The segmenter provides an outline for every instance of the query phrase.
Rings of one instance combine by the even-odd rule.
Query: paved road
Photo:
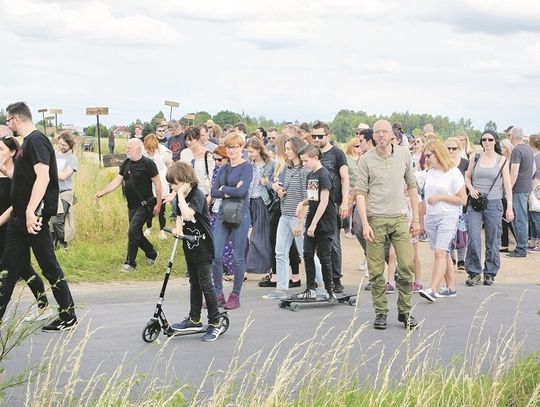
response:
[[[152,313],[159,290],[160,283],[132,284],[119,284],[96,287],[73,285],[74,296],[81,308],[78,312],[82,322],[65,349],[74,348],[85,336],[87,327],[94,332],[90,335],[81,365],[79,377],[86,381],[96,370],[109,376],[122,362],[125,371],[152,372],[164,383],[177,380],[183,383],[199,384],[210,365],[217,378],[229,365],[242,331],[249,320],[240,352],[240,360],[261,351],[261,359],[254,364],[259,366],[274,346],[282,340],[276,362],[277,367],[293,344],[312,338],[317,327],[324,321],[315,338],[321,356],[326,348],[330,350],[333,339],[346,329],[360,333],[350,354],[353,367],[362,364],[361,379],[376,373],[379,355],[386,361],[397,348],[402,351],[395,364],[401,365],[408,346],[413,349],[411,356],[420,351],[414,349],[429,335],[435,332],[431,350],[421,352],[433,359],[433,364],[444,365],[468,350],[482,349],[491,342],[488,360],[494,353],[498,339],[514,326],[516,339],[522,341],[524,354],[540,350],[540,316],[536,315],[539,308],[540,288],[536,285],[512,284],[497,284],[491,287],[460,288],[457,298],[440,300],[432,305],[418,296],[414,297],[416,318],[424,321],[421,328],[412,334],[409,341],[403,341],[407,334],[396,318],[396,295],[389,295],[390,304],[389,325],[387,331],[377,331],[371,328],[373,316],[370,294],[361,290],[356,308],[345,305],[307,305],[298,312],[279,309],[276,302],[259,299],[265,290],[257,287],[256,281],[248,281],[243,288],[241,308],[229,312],[231,323],[230,330],[215,343],[202,343],[198,335],[174,338],[165,347],[162,334],[160,343],[147,344],[141,340],[141,331]],[[39,363],[48,345],[64,338],[66,334],[47,334],[39,332],[11,353],[5,364],[7,377],[15,374],[29,364]],[[188,291],[185,278],[171,280],[165,304],[166,315],[174,322],[187,315]],[[20,405],[26,392],[19,389],[8,394],[5,405]],[[26,291],[22,300],[23,305],[30,303]],[[275,367],[270,370],[270,378],[275,371]]]

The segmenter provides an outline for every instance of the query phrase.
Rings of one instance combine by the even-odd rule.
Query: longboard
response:
[[[336,294],[337,302],[332,302],[326,299],[307,300],[295,299],[283,299],[278,302],[279,308],[288,308],[293,312],[299,311],[300,307],[299,304],[314,303],[340,304],[346,303],[351,306],[354,306],[356,303],[356,294]]]

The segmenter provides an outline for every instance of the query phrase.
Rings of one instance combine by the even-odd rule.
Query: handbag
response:
[[[540,182],[535,185],[533,183],[533,189],[529,196],[529,210],[533,212],[540,212]]]
[[[468,197],[468,204],[476,211],[481,212],[485,210],[487,206],[488,200],[488,196],[495,184],[501,174],[502,170],[506,164],[506,158],[499,170],[497,175],[493,181],[487,193],[483,193],[479,192],[477,198],[473,198],[470,194]],[[475,157],[474,170],[476,167],[480,154],[476,154]]]
[[[458,218],[458,222],[456,234],[455,238],[453,242],[453,247],[456,249],[462,249],[466,247],[468,242],[467,224],[466,219],[466,215],[462,213]]]
[[[222,215],[223,223],[231,227],[238,227],[241,223],[242,219],[243,199],[239,198],[223,198],[222,205]],[[227,166],[225,170],[225,186],[228,186],[228,178],[230,167],[231,166]]]

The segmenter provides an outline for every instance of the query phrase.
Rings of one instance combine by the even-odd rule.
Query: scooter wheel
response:
[[[355,306],[356,303],[356,299],[352,298],[348,298],[350,299],[347,301],[350,306]]]
[[[279,308],[286,308],[286,303],[284,301],[280,300],[278,304]]]
[[[230,324],[230,322],[229,318],[227,314],[224,313],[220,315],[221,333],[220,335],[224,334],[228,329]]]
[[[290,306],[290,310],[294,312],[296,312],[300,310],[300,306],[296,303],[291,303]]]
[[[161,326],[158,320],[150,320],[146,325],[142,333],[142,338],[144,342],[150,343],[156,340],[159,335],[161,330]]]

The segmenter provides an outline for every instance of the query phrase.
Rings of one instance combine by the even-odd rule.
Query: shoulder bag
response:
[[[243,199],[239,198],[234,198],[231,197],[227,198],[223,198],[222,205],[222,214],[223,223],[230,227],[238,227],[241,223],[242,219]],[[229,186],[228,183],[228,177],[230,169],[230,165],[228,163],[225,169],[225,186]]]
[[[502,165],[500,168],[497,175],[493,181],[487,193],[478,192],[478,198],[473,198],[470,194],[468,198],[468,202],[475,211],[481,212],[485,210],[487,206],[488,196],[501,174],[502,170],[506,164],[506,158]],[[475,170],[480,154],[476,154],[475,158],[474,168]]]

